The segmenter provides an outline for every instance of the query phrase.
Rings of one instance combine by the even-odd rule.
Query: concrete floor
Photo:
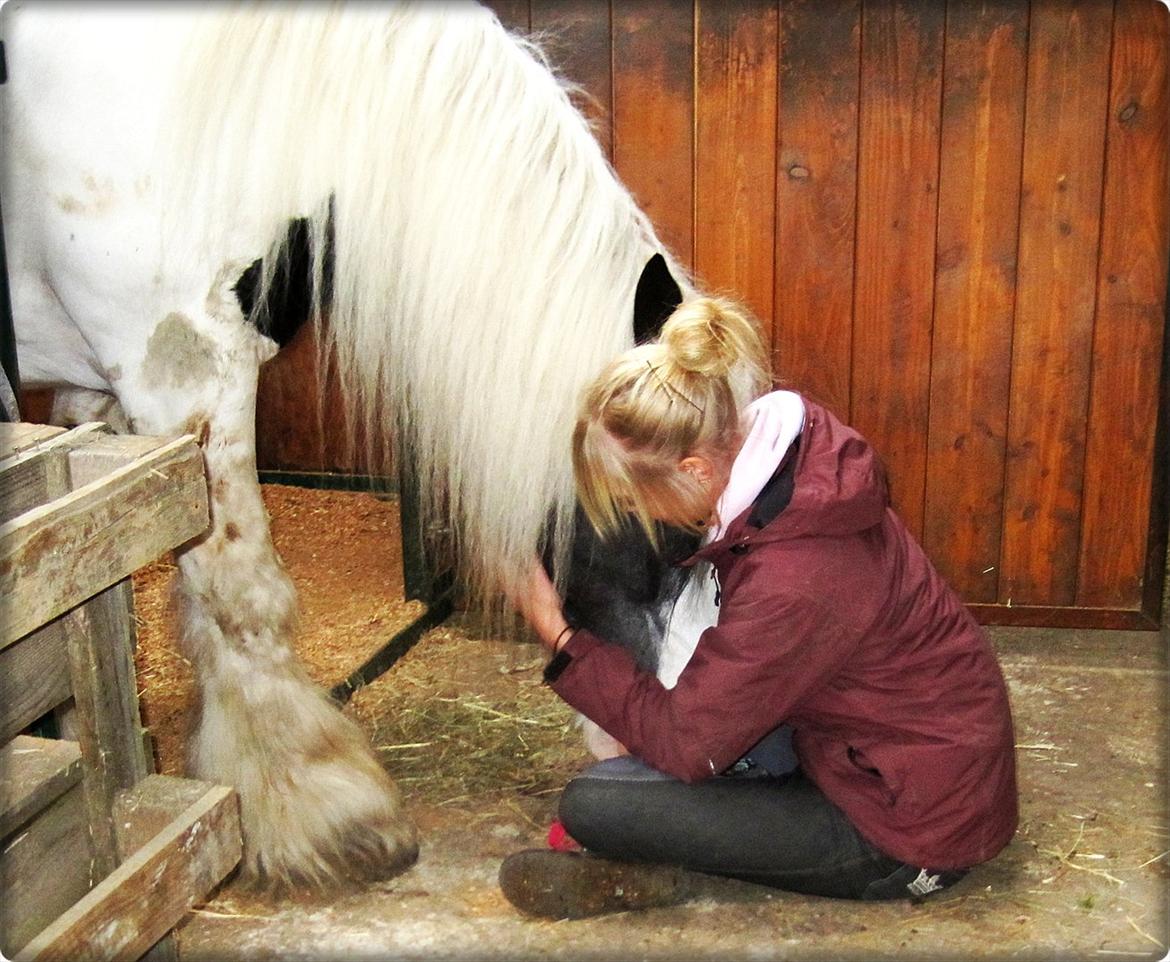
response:
[[[1167,801],[1167,640],[1166,633],[990,629],[1010,685],[1017,730],[1022,823],[1015,839],[1000,857],[926,904],[857,904],[777,893],[738,883],[712,879],[708,894],[681,906],[557,924],[520,917],[500,895],[495,880],[501,858],[518,849],[541,845],[555,806],[556,792],[525,798],[466,799],[455,804],[411,806],[425,837],[419,864],[391,882],[333,900],[264,902],[227,886],[178,930],[183,962],[205,959],[877,959],[891,957],[933,959],[1162,959],[1167,956],[1170,865]],[[468,637],[465,657],[484,672],[498,671],[507,654]],[[411,656],[427,658],[427,637]]]

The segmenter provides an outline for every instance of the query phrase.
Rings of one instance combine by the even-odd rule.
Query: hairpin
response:
[[[646,362],[648,368],[658,381],[660,385],[670,393],[675,394],[696,409],[701,415],[705,413],[702,407],[701,407],[675,387],[669,384],[659,373],[656,367],[652,365],[648,358]]]

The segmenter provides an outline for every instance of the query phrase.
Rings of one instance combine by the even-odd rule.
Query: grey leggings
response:
[[[842,812],[797,768],[778,775],[747,765],[696,784],[683,783],[629,756],[597,763],[567,785],[560,802],[559,816],[569,834],[592,853],[615,859],[673,864],[699,872],[732,877],[799,893],[853,899],[919,898],[961,879],[966,871],[943,872],[906,864],[888,856],[866,841]]]

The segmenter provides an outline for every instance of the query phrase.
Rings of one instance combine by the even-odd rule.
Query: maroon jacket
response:
[[[873,845],[902,861],[937,869],[966,868],[990,859],[1009,842],[1018,824],[1012,717],[1002,673],[985,636],[889,505],[882,469],[869,443],[823,408],[806,400],[806,416],[796,457],[792,496],[786,507],[760,528],[749,525],[750,509],[730,524],[726,536],[698,552],[715,565],[721,587],[719,623],[705,631],[673,690],[666,689],[653,674],[639,670],[627,652],[581,629],[567,643],[553,690],[651,766],[689,782],[722,772],[764,735],[785,721],[795,728],[794,746],[804,770]]]

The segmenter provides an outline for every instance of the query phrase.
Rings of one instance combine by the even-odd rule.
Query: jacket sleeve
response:
[[[734,595],[752,600],[738,603],[726,594],[719,624],[705,631],[673,690],[665,688],[653,673],[640,670],[625,650],[580,629],[565,647],[571,659],[552,686],[563,699],[625,745],[631,753],[659,770],[691,783],[723,771],[763,736],[783,722],[802,697],[831,681],[856,645],[856,630],[847,629],[817,596],[795,591],[781,591],[770,585],[763,591],[746,588]]]

